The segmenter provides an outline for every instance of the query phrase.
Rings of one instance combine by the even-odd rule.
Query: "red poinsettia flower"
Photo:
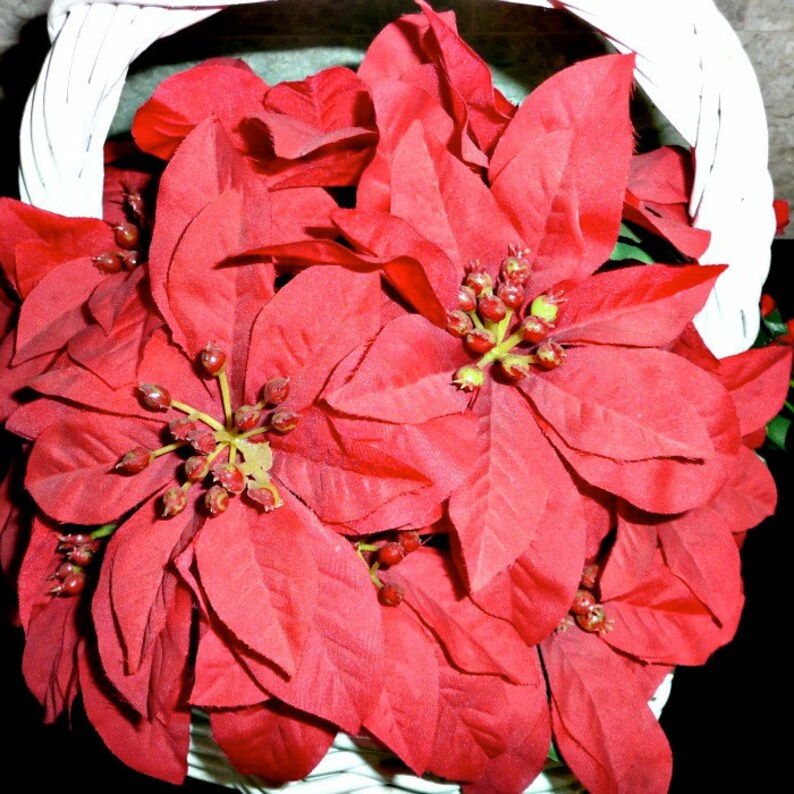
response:
[[[411,384],[416,421],[426,421],[440,411],[463,410],[470,396],[455,391],[454,384],[477,391],[471,411],[481,419],[469,482],[451,497],[450,510],[470,586],[478,591],[528,549],[542,524],[545,504],[559,480],[550,473],[559,455],[589,484],[619,494],[647,510],[676,513],[709,499],[727,477],[726,460],[737,451],[738,439],[730,401],[721,385],[657,347],[671,343],[702,305],[720,269],[663,267],[629,269],[590,276],[611,253],[622,212],[625,184],[618,181],[616,164],[630,160],[631,138],[629,122],[600,102],[589,105],[580,95],[622,94],[627,107],[632,59],[613,56],[578,65],[556,76],[527,99],[498,143],[490,164],[491,188],[415,122],[399,143],[391,176],[391,213],[344,210],[333,215],[338,227],[362,253],[356,255],[332,244],[267,249],[278,259],[291,262],[313,255],[326,261],[380,263],[388,279],[421,312],[437,323],[441,306],[453,311],[449,327],[466,342],[444,333],[429,334],[421,317],[398,318],[368,352],[358,373],[328,394],[329,403],[338,411],[359,417],[384,418],[391,404],[380,397]],[[665,401],[655,400],[656,379],[662,376],[671,385]],[[417,263],[422,279],[399,267],[397,262]],[[608,144],[589,130],[611,128]],[[557,104],[574,109],[563,118],[552,115]],[[559,168],[552,184],[538,170]],[[519,458],[524,449],[534,450],[529,466]],[[422,344],[421,361],[407,359]],[[543,146],[542,160],[533,154]]]
[[[314,185],[339,186],[354,184],[371,154],[375,133],[371,101],[362,82],[349,68],[333,67],[301,81],[287,82],[270,87],[241,60],[220,58],[210,60],[167,79],[158,86],[152,98],[138,110],[131,130],[142,151],[167,159],[172,157],[178,146],[191,130],[209,116],[216,117],[238,151],[250,156],[257,169],[282,188]]]

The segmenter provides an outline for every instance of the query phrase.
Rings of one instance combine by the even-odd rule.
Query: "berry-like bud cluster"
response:
[[[385,606],[398,606],[404,598],[404,589],[397,583],[382,582],[377,573],[381,567],[392,567],[400,563],[406,555],[415,551],[422,545],[422,538],[416,530],[403,530],[396,533],[396,540],[389,540],[379,545],[371,543],[359,542],[355,544],[358,554],[368,567],[371,579],[378,589],[378,598],[380,603]]]
[[[140,192],[125,185],[124,192],[124,210],[127,217],[113,227],[114,240],[119,249],[105,251],[93,258],[93,262],[99,271],[106,274],[114,274],[123,270],[130,271],[135,269],[145,254],[146,243],[144,231],[144,203]]]
[[[51,595],[66,596],[76,595],[84,590],[87,580],[85,569],[91,562],[101,546],[101,541],[90,534],[76,533],[58,535],[56,553],[61,555],[61,560],[54,574],[48,578],[58,581],[49,591]]]
[[[218,343],[210,342],[198,353],[199,372],[217,380],[221,396],[225,422],[220,421],[173,398],[165,386],[149,383],[140,384],[137,391],[145,407],[158,411],[175,410],[184,413],[168,421],[168,430],[175,442],[154,451],[137,446],[121,457],[114,469],[120,473],[133,475],[145,470],[157,457],[179,450],[193,450],[182,465],[183,484],[171,487],[161,496],[161,515],[166,518],[179,514],[188,506],[188,492],[192,486],[205,483],[206,491],[198,506],[207,516],[217,516],[227,509],[230,497],[245,493],[256,506],[266,511],[279,507],[283,503],[277,489],[270,480],[269,471],[272,465],[272,454],[269,443],[261,437],[269,431],[283,435],[294,430],[299,424],[300,414],[282,404],[289,398],[290,382],[288,377],[274,377],[263,386],[263,399],[255,405],[243,405],[233,412],[230,400],[230,392],[226,374],[227,354]]]
[[[597,565],[589,565],[584,568],[580,582],[580,587],[576,592],[570,610],[570,614],[563,619],[556,631],[565,631],[575,624],[585,631],[590,633],[605,634],[614,628],[614,620],[607,617],[604,605],[598,602],[593,590],[596,586],[599,569]]]
[[[551,338],[560,304],[564,299],[562,291],[543,293],[530,301],[525,318],[520,319],[521,310],[527,303],[526,289],[531,273],[527,249],[511,246],[507,257],[502,261],[497,282],[479,261],[470,263],[458,294],[458,306],[447,313],[447,330],[453,335],[462,339],[470,353],[480,357],[476,364],[462,367],[454,375],[453,382],[463,391],[474,391],[484,384],[483,370],[497,362],[503,375],[514,381],[527,377],[534,367],[550,369],[560,366],[565,360],[565,349]]]

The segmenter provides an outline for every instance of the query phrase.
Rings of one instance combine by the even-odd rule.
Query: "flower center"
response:
[[[550,337],[563,296],[561,291],[546,293],[536,296],[529,306],[525,317],[521,319],[521,310],[526,301],[526,284],[531,273],[526,257],[529,250],[510,245],[508,255],[502,262],[497,283],[478,261],[470,263],[458,296],[458,308],[447,313],[447,330],[464,341],[466,348],[480,359],[476,363],[462,367],[455,373],[453,381],[463,391],[474,391],[483,384],[485,370],[496,362],[507,379],[517,381],[529,375],[533,367],[551,369],[560,366],[565,358],[565,350]]]
[[[173,398],[168,390],[160,385],[145,383],[139,385],[138,392],[146,407],[155,411],[175,410],[183,414],[168,422],[168,430],[174,442],[155,450],[136,447],[125,454],[116,464],[115,471],[132,475],[142,472],[157,457],[185,450],[192,452],[181,464],[183,483],[168,489],[162,496],[162,517],[169,517],[179,513],[187,507],[189,490],[195,486],[204,488],[203,509],[211,517],[226,511],[230,497],[243,493],[261,509],[268,511],[279,507],[283,502],[269,475],[273,460],[270,444],[264,437],[269,431],[283,434],[295,429],[300,418],[299,414],[279,407],[289,395],[289,378],[276,376],[265,384],[261,400],[256,405],[242,405],[234,411],[231,404],[229,385],[226,374],[226,354],[216,344],[208,343],[199,356],[202,370],[218,382],[224,416],[222,421]]]

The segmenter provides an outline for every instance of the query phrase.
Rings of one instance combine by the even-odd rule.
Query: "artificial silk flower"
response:
[[[238,771],[284,782],[303,778],[320,763],[338,732],[393,753],[413,773],[455,780],[467,794],[519,794],[541,771],[551,745],[591,792],[666,790],[672,753],[647,701],[675,665],[700,664],[734,635],[743,603],[739,547],[747,530],[775,510],[775,484],[755,449],[786,394],[792,352],[780,346],[716,360],[691,326],[723,268],[695,264],[706,241],[686,215],[688,157],[677,149],[636,155],[629,109],[634,59],[616,54],[580,63],[549,79],[516,108],[494,88],[489,68],[457,34],[453,14],[421,10],[390,25],[374,40],[357,72],[337,66],[301,81],[269,86],[241,62],[218,58],[167,80],[137,114],[133,130],[139,148],[166,161],[156,184],[135,169],[107,170],[105,220],[68,219],[0,200],[0,262],[13,299],[0,302],[3,434],[18,436],[0,487],[0,565],[17,586],[19,619],[27,638],[22,672],[50,722],[80,702],[104,741],[126,765],[175,784],[186,777],[192,709],[207,711],[214,737]],[[670,252],[664,261],[634,266],[657,250]],[[139,250],[127,268],[117,252]]]

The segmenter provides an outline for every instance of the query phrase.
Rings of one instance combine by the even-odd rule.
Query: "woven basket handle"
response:
[[[505,0],[530,5],[567,10],[599,30],[619,51],[637,53],[636,78],[654,103],[696,152],[696,175],[689,207],[697,227],[711,231],[712,240],[700,263],[730,264],[695,322],[708,345],[719,357],[738,352],[752,345],[759,328],[758,300],[769,269],[771,244],[775,228],[772,185],[768,170],[768,135],[762,98],[755,73],[736,35],[711,0]],[[195,23],[228,6],[265,0],[115,0],[54,0],[49,13],[49,31],[53,43],[23,114],[20,142],[20,195],[24,201],[66,215],[100,217],[102,208],[103,148],[130,63],[155,41]]]

